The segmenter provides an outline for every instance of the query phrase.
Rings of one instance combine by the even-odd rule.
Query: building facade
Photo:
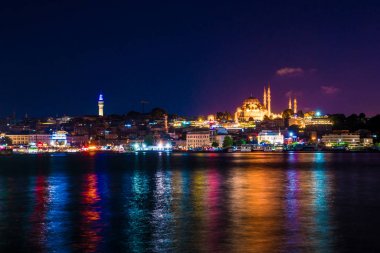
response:
[[[51,139],[51,135],[49,134],[30,134],[26,135],[20,134],[12,134],[8,135],[5,136],[9,137],[12,141],[12,145],[28,145],[32,143],[36,143],[35,144],[39,143],[43,143],[50,144]]]
[[[358,147],[360,144],[360,135],[356,134],[352,134],[347,133],[343,134],[331,134],[323,135],[321,141],[322,142],[327,146],[325,147],[343,146],[354,147]]]
[[[258,144],[264,143],[268,144],[277,145],[282,145],[284,142],[284,138],[283,133],[282,135],[280,131],[262,130],[258,135]]]
[[[187,149],[203,148],[212,146],[211,145],[210,140],[210,132],[208,131],[199,131],[195,132],[188,132],[186,136],[186,145]]]

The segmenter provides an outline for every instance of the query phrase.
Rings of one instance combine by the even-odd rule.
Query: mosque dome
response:
[[[260,103],[259,99],[256,98],[251,96],[251,97],[248,98],[244,100],[243,104],[250,104],[259,105]]]

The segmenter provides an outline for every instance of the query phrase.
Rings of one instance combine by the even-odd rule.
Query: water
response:
[[[0,157],[0,252],[235,252],[375,252],[380,250],[378,235],[380,228],[380,154],[317,153],[289,154],[258,153],[242,154],[120,154],[29,156]]]

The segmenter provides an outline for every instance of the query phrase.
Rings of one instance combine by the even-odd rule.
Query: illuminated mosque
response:
[[[259,99],[251,96],[243,101],[242,106],[238,107],[235,113],[235,123],[241,123],[251,121],[260,121],[264,120],[265,116],[272,119],[277,118],[281,118],[281,114],[276,114],[272,113],[271,108],[271,94],[270,83],[267,88],[264,85],[263,102],[262,104]]]

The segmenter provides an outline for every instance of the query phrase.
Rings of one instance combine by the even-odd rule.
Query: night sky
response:
[[[161,107],[172,113],[187,115],[207,114],[227,110],[233,112],[243,99],[252,94],[261,99],[264,85],[270,80],[272,92],[273,112],[279,112],[287,107],[287,94],[297,95],[300,110],[318,109],[326,113],[355,113],[364,112],[370,115],[380,113],[380,62],[380,1],[324,1],[154,1],[54,1],[8,1],[0,6],[0,84],[2,96],[0,116],[11,115],[14,111],[19,118],[26,113],[30,116],[97,114],[97,96],[102,90],[105,100],[105,114],[125,113],[131,110],[141,110],[140,100],[150,101],[146,108]]]

